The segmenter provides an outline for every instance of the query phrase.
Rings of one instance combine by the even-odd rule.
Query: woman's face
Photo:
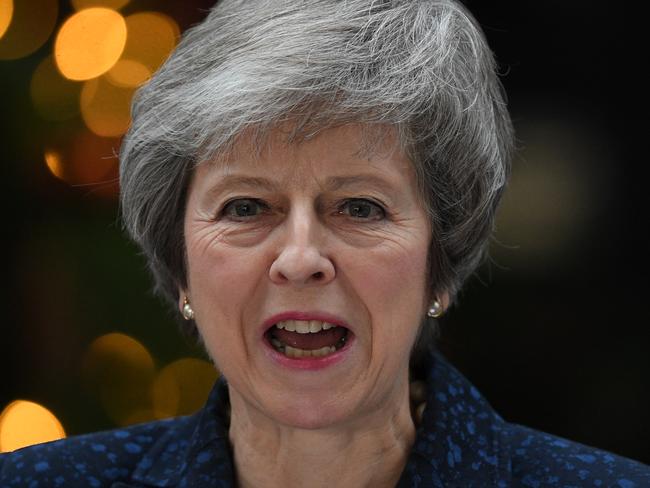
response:
[[[180,292],[189,296],[206,349],[230,384],[232,405],[242,405],[281,424],[309,428],[333,426],[356,420],[402,400],[408,379],[409,355],[429,299],[425,292],[427,254],[430,243],[430,227],[422,204],[418,198],[411,164],[392,141],[370,154],[361,150],[360,127],[352,125],[329,130],[302,144],[287,144],[278,130],[260,156],[242,139],[226,163],[205,163],[198,166],[191,182],[184,226],[188,261],[188,289]]]

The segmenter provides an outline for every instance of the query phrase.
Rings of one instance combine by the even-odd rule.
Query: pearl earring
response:
[[[195,315],[194,311],[189,302],[189,299],[185,296],[183,301],[182,314],[184,319],[190,321],[188,320],[193,320]]]
[[[431,305],[427,313],[428,316],[434,318],[438,318],[442,316],[444,312],[444,311],[442,306],[438,300],[434,300]]]

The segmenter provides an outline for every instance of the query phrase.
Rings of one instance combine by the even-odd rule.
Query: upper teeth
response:
[[[311,320],[307,321],[303,320],[284,320],[286,321],[281,321],[276,324],[277,328],[299,333],[303,334],[310,333],[316,333],[322,330],[327,330],[337,326],[336,325],[318,320]]]

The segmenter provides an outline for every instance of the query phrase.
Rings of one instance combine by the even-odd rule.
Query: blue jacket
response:
[[[498,416],[475,388],[439,355],[430,355],[427,366],[428,401],[426,410],[398,487],[604,487],[633,488],[650,487],[650,467],[627,459],[521,426],[507,423]],[[117,488],[140,487],[234,487],[234,473],[227,433],[227,389],[224,381],[218,381],[205,406],[194,415],[138,425],[123,429],[90,434],[38,445],[0,455],[0,487],[108,487]]]

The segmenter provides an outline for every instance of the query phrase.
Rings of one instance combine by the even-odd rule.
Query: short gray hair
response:
[[[430,296],[448,291],[452,299],[484,258],[497,205],[509,174],[514,135],[493,56],[477,22],[459,2],[451,0],[222,0],[213,7],[204,21],[186,31],[175,51],[148,83],[139,89],[133,102],[131,127],[125,137],[120,154],[121,211],[127,231],[144,252],[154,277],[156,290],[178,308],[178,289],[187,285],[183,224],[188,181],[196,164],[227,153],[244,130],[264,138],[274,127],[291,121],[294,139],[306,139],[328,128],[354,122],[369,127],[389,126],[395,129],[401,146],[412,161],[420,194],[431,220],[433,235],[428,279]]]

